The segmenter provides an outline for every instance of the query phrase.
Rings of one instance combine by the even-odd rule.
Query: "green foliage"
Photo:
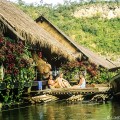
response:
[[[87,82],[89,84],[96,83],[94,84],[107,83],[111,80],[111,78],[117,74],[117,72],[110,72],[106,69],[99,67],[99,68],[94,64],[87,61],[83,61],[81,62],[68,62],[67,64],[63,64],[60,69],[62,72],[63,70],[64,76],[64,78],[68,80],[69,81],[76,81],[76,83],[79,79],[79,75],[82,74],[84,75]]]
[[[79,62],[68,62],[67,64],[63,64],[60,69],[61,72],[62,70],[64,74],[64,78],[68,80],[69,81],[71,81],[78,80],[78,76],[81,70],[84,70],[84,67],[82,66],[81,65]],[[80,66],[81,66],[81,67],[80,68]]]
[[[31,57],[30,59],[31,55],[32,54],[28,51],[28,47],[23,43],[25,42],[20,41],[16,41],[12,39],[1,36],[0,37],[0,56],[4,56],[4,58],[0,59],[0,65],[2,64],[4,68],[4,79],[1,81],[0,82],[4,82],[6,84],[6,88],[7,88],[3,95],[2,91],[0,94],[2,96],[4,103],[6,103],[8,104],[13,102],[13,100],[19,101],[21,100],[21,96],[23,92],[24,87],[26,82],[31,84],[34,79],[35,72],[34,71],[33,60]],[[15,83],[18,83],[18,93],[16,94],[15,95],[13,90],[15,87]]]
[[[60,70],[63,71],[64,75],[65,75],[65,79],[67,79],[69,81],[77,81],[79,79],[79,75],[81,74],[85,76],[87,78],[85,79],[90,79],[90,80],[94,78],[98,75],[98,70],[97,66],[93,63],[91,63],[88,61],[82,60],[84,61],[76,62],[69,62],[66,64],[64,64],[62,65]]]
[[[91,77],[86,78],[88,79],[88,82],[89,84],[94,83],[100,84],[103,83],[109,83],[113,76],[114,76],[118,73],[116,72],[111,72],[106,69],[100,68],[97,70],[99,71],[97,75],[96,76],[91,78]]]

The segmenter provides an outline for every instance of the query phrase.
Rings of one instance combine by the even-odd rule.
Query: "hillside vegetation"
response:
[[[59,4],[55,6],[50,5],[46,4],[42,4],[34,6],[33,4],[27,5],[22,2],[18,5],[22,10],[34,19],[38,17],[42,14],[47,18],[54,24],[79,44],[84,46],[98,53],[99,54],[104,56],[114,61],[120,62],[120,3],[118,2],[109,2],[93,3],[89,3],[83,4],[75,2],[68,2],[66,1],[63,5]]]

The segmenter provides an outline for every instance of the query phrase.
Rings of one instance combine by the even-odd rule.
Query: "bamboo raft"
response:
[[[36,103],[47,102],[57,100],[57,98],[60,99],[64,99],[68,102],[82,101],[88,99],[91,101],[95,101],[96,102],[100,101],[104,101],[108,99],[110,95],[110,87],[103,86],[103,87],[98,86],[96,87],[88,87],[84,89],[68,88],[62,88],[48,89],[36,91],[31,91],[29,94],[30,99],[31,103]]]
[[[27,99],[28,101],[33,104],[36,103],[44,103],[54,101],[56,101],[58,98],[54,96],[50,95],[38,95],[40,96],[36,96],[28,98]]]
[[[61,89],[54,89],[42,92],[45,94],[50,95],[51,95],[55,96],[61,99],[66,99],[67,102],[69,102],[82,101],[86,99],[86,98],[89,99],[91,101],[96,101],[96,102],[100,101],[104,101],[108,99],[110,95],[109,90],[111,89],[108,87],[101,87],[97,88],[93,88],[77,89],[68,88],[64,89],[63,88]]]

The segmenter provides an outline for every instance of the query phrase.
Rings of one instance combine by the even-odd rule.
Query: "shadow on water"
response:
[[[109,102],[105,104],[99,104],[83,102],[83,103],[70,104],[65,102],[55,102],[53,103],[49,103],[41,105],[37,104],[38,105],[34,105],[22,108],[10,110],[8,111],[4,111],[0,112],[0,120],[120,120],[120,104],[116,103]]]

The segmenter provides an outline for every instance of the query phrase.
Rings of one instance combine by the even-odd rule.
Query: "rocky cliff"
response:
[[[74,11],[73,16],[79,18],[86,17],[88,18],[93,17],[97,17],[110,19],[115,18],[120,18],[120,4],[115,3],[117,4],[111,4],[109,3],[105,4],[100,3],[96,4],[84,5],[82,6],[77,8],[75,12]]]

